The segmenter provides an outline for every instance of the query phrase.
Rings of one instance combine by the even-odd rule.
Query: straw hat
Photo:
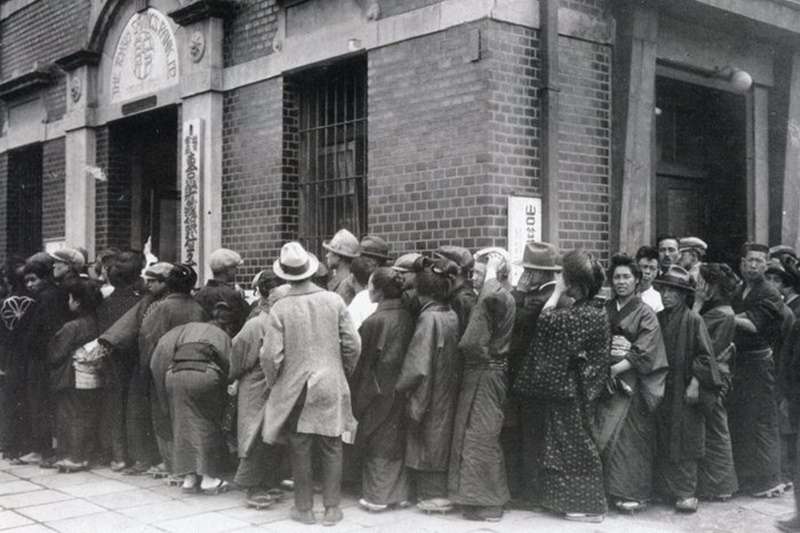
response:
[[[292,241],[287,243],[281,248],[280,257],[273,263],[273,272],[280,278],[289,281],[298,281],[310,278],[316,274],[319,263],[318,259],[314,255],[307,252],[300,243]]]

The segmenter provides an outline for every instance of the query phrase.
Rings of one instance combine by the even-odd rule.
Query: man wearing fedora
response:
[[[765,275],[768,264],[769,247],[758,243],[745,243],[741,250],[740,271],[744,282],[734,295],[732,302],[736,323],[734,342],[737,349],[735,369],[733,373],[731,390],[727,399],[729,422],[735,467],[741,491],[757,497],[772,497],[780,494],[783,488],[780,481],[780,448],[775,386],[775,374],[774,357],[771,346],[780,333],[783,301],[778,290],[766,282]]]
[[[697,510],[698,502],[696,495],[698,476],[698,461],[705,454],[705,418],[699,402],[706,398],[715,398],[721,387],[722,383],[711,339],[701,316],[690,308],[688,300],[695,291],[694,284],[689,272],[679,266],[671,265],[665,274],[653,281],[662,293],[664,309],[658,316],[668,360],[669,370],[663,399],[655,412],[657,432],[656,487],[664,496],[672,499],[676,509],[681,512],[692,513]]]
[[[348,306],[355,296],[356,291],[351,278],[351,261],[362,254],[359,241],[352,233],[345,229],[340,229],[329,242],[323,242],[323,248],[327,249],[326,258],[327,266],[332,272],[331,278],[328,284],[328,290],[339,294]]]
[[[282,247],[280,257],[273,265],[274,274],[290,284],[288,291],[270,309],[260,357],[267,385],[271,390],[264,409],[263,441],[271,445],[288,439],[293,473],[295,505],[291,512],[291,518],[305,524],[316,523],[313,508],[312,447],[317,447],[321,469],[325,512],[322,525],[334,525],[342,519],[340,504],[342,468],[342,434],[356,430],[356,422],[352,413],[350,392],[346,378],[354,369],[360,354],[360,340],[341,298],[317,286],[310,281],[317,271],[319,261],[296,242],[289,242]]]
[[[516,305],[515,318],[508,359],[510,384],[514,379],[521,363],[526,357],[535,329],[536,323],[544,305],[552,295],[556,284],[555,277],[561,270],[561,258],[557,247],[549,243],[531,241],[526,244],[521,262],[523,272],[512,295]],[[544,420],[539,409],[529,401],[522,402],[509,391],[501,439],[506,460],[508,482],[512,500],[518,502],[522,500],[535,503],[538,499],[536,492],[539,486],[538,461],[534,460],[543,450]]]

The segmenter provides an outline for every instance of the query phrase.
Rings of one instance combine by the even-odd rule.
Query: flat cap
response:
[[[413,272],[417,272],[421,271],[422,263],[421,259],[424,257],[421,254],[414,252],[401,255],[395,260],[394,264],[391,268],[396,271],[402,273]]]
[[[54,261],[66,263],[76,270],[80,270],[86,263],[84,256],[81,252],[73,248],[69,248],[65,247],[49,253],[50,256]]]
[[[152,279],[161,281],[165,281],[167,277],[174,268],[173,264],[166,262],[158,262],[147,267],[142,275],[146,279]]]
[[[472,254],[465,248],[459,246],[449,245],[443,245],[434,251],[434,257],[447,259],[455,263],[462,271],[472,269],[474,265],[474,259]]]
[[[704,256],[707,250],[707,244],[701,239],[697,237],[684,237],[679,240],[679,251],[682,252],[688,250],[693,250],[697,252],[702,256]]]
[[[235,251],[225,248],[220,248],[211,253],[209,260],[209,265],[212,272],[218,272],[223,270],[241,265],[243,261],[240,255]]]

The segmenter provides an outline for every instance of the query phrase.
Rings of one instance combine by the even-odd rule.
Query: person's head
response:
[[[448,260],[458,267],[458,271],[453,277],[453,289],[457,289],[466,283],[472,276],[472,270],[474,266],[474,259],[472,254],[466,248],[452,245],[442,245],[434,251],[434,258]]]
[[[283,245],[281,249],[279,258],[273,264],[273,271],[278,278],[295,285],[303,283],[315,276],[318,271],[319,262],[315,256],[305,250],[301,244],[295,241],[291,241]]]
[[[422,271],[426,263],[426,258],[418,253],[408,253],[400,256],[396,259],[394,264],[391,268],[402,275],[404,282],[403,286],[404,290],[410,289],[415,287],[417,274]]]
[[[639,290],[643,291],[650,288],[659,271],[659,254],[657,248],[646,245],[640,247],[637,251],[635,258],[641,274],[641,279],[639,285]]]
[[[704,259],[707,249],[707,245],[702,239],[695,237],[687,237],[679,239],[679,256],[678,265],[687,270],[690,270]]]
[[[351,264],[351,274],[356,284],[359,291],[366,288],[370,277],[375,268],[375,261],[366,257],[361,256],[354,259]]]
[[[672,265],[677,265],[679,258],[679,242],[676,237],[669,235],[658,237],[658,246],[659,264],[662,270],[666,270]]]
[[[170,292],[175,293],[190,294],[197,282],[198,276],[192,267],[186,264],[176,264],[166,277],[165,282]]]
[[[157,298],[159,298],[169,292],[169,288],[166,282],[168,276],[175,267],[171,263],[163,262],[158,262],[146,268],[143,276],[148,292]]]
[[[741,250],[740,269],[741,275],[747,283],[757,282],[763,279],[767,268],[769,248],[765,245],[757,243],[748,242],[743,245]]]
[[[370,301],[374,303],[379,303],[385,300],[390,300],[400,298],[402,293],[404,280],[402,274],[388,267],[379,267],[372,272],[369,279],[368,286]]]
[[[32,255],[25,263],[24,268],[24,280],[26,289],[32,294],[38,294],[48,285],[52,271],[53,260],[47,254],[41,253]]]
[[[221,248],[213,251],[209,258],[209,265],[214,279],[226,283],[231,283],[235,282],[237,270],[243,261],[240,255],[235,251],[225,248]]]
[[[107,279],[110,284],[117,288],[136,285],[146,261],[145,257],[141,252],[132,250],[125,250],[114,255],[113,261],[108,269]]]
[[[633,258],[625,254],[618,254],[611,257],[608,275],[614,295],[619,299],[625,299],[635,294],[637,286],[642,277],[637,261]]]
[[[591,255],[581,250],[572,250],[564,255],[562,260],[563,270],[563,277],[564,283],[567,289],[567,295],[578,301],[589,299],[593,298],[599,291],[603,284],[605,277],[602,268],[598,262],[593,259]]]
[[[87,278],[76,278],[69,281],[65,286],[66,291],[68,295],[68,303],[70,311],[81,315],[94,313],[103,301],[102,293],[97,282]]]
[[[789,272],[777,258],[768,259],[767,267],[765,271],[765,280],[774,287],[785,297],[795,292],[796,281],[793,274]]]
[[[714,299],[723,304],[729,304],[737,287],[739,281],[734,271],[727,265],[723,263],[704,263],[699,268],[700,275],[698,291],[703,291],[706,300]]]
[[[390,258],[389,253],[389,247],[387,242],[382,238],[376,235],[365,235],[360,242],[361,257],[367,258],[372,264],[372,270],[380,266],[384,266]]]
[[[54,280],[59,281],[63,279],[71,273],[79,275],[85,264],[84,255],[78,250],[71,248],[62,248],[50,253],[50,255],[53,260],[52,275]]]
[[[427,298],[442,303],[447,301],[455,278],[459,273],[459,266],[450,260],[444,259],[437,259],[432,261],[431,265],[417,275],[417,290],[420,298]]]
[[[545,283],[553,281],[556,273],[562,270],[560,254],[556,246],[546,242],[529,241],[526,245],[520,265],[524,268],[517,285],[518,290],[525,292],[540,286]]]
[[[110,283],[110,272],[113,267],[114,262],[119,251],[115,248],[110,248],[102,251],[97,254],[94,262],[88,265],[87,272],[89,278],[99,282],[102,284],[107,282]]]
[[[688,271],[677,265],[673,265],[664,273],[656,279],[654,283],[661,294],[663,306],[667,309],[673,309],[679,306],[685,306],[689,305],[693,297],[695,290],[695,283]]]
[[[351,261],[361,254],[360,244],[357,238],[349,231],[345,229],[340,229],[329,242],[323,242],[323,248],[327,251],[326,256],[326,260],[328,268],[332,269],[345,269],[349,268]]]
[[[275,275],[273,271],[269,270],[261,270],[253,280],[252,287],[262,299],[268,298],[271,291],[276,287],[282,284],[284,282]]]
[[[497,280],[503,282],[508,279],[510,272],[510,265],[507,259],[507,251],[494,248],[490,248],[476,252],[474,258],[475,262],[472,273],[472,283],[473,287],[476,291],[480,291],[484,283],[486,276],[488,263],[492,255],[499,258],[496,274]]]

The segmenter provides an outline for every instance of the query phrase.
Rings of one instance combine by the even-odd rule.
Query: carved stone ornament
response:
[[[70,85],[69,89],[71,98],[73,103],[76,103],[80,101],[82,94],[82,84],[81,80],[79,76],[73,74],[70,78]]]
[[[204,55],[205,49],[205,37],[201,31],[193,31],[189,40],[189,50],[192,61],[196,63],[200,61]]]

